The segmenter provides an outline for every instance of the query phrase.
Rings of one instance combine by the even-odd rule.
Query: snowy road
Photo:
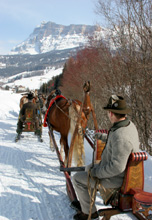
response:
[[[68,200],[65,188],[65,179],[63,174],[59,170],[59,164],[55,153],[52,153],[49,148],[48,137],[48,132],[43,132],[47,135],[43,135],[44,143],[39,143],[36,137],[32,134],[28,134],[21,140],[17,143],[14,143],[15,132],[14,135],[5,135],[7,129],[3,129],[3,133],[0,146],[0,207],[0,220],[6,219],[19,220],[24,220],[31,219],[29,220],[66,219],[70,219],[74,212],[69,206],[69,200]],[[14,131],[16,126],[16,122],[12,121],[14,124]],[[7,137],[11,137],[11,139],[6,139]]]
[[[65,180],[64,174],[59,171],[59,163],[55,152],[52,152],[49,147],[49,140],[47,128],[43,128],[43,143],[38,142],[36,136],[32,133],[23,133],[24,138],[15,144],[14,140],[16,133],[16,127],[19,109],[18,105],[20,96],[6,91],[0,91],[0,99],[1,103],[0,116],[0,220],[69,220],[73,219],[75,211],[70,208],[70,202],[66,193]],[[131,214],[126,214],[120,215],[111,218],[112,220],[117,219],[123,219],[127,220],[132,219],[137,219]],[[98,198],[97,201],[97,207],[102,208],[102,200]],[[56,139],[58,140],[60,136],[56,135]]]
[[[52,152],[49,147],[48,129],[43,127],[43,136],[44,142],[42,143],[38,142],[36,136],[32,133],[23,133],[24,137],[19,142],[15,143],[14,140],[16,133],[16,127],[19,108],[18,109],[19,95],[8,97],[9,103],[4,98],[7,93],[5,93],[0,96],[1,100],[0,121],[0,220],[46,220],[61,219],[66,220],[72,218],[74,212],[69,205],[70,203],[66,193],[65,182],[65,177],[59,170],[59,163],[56,154]]]

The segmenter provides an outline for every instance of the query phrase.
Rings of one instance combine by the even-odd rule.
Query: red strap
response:
[[[99,129],[101,130],[96,130],[96,133],[99,132],[108,134],[108,130],[106,129]]]

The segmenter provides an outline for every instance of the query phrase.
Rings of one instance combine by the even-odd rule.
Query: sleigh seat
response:
[[[126,172],[122,187],[121,187],[119,203],[119,208],[123,211],[127,211],[132,210],[134,215],[135,214],[138,218],[140,216],[146,219],[148,219],[147,217],[151,215],[152,218],[152,193],[146,192],[144,190],[144,161],[147,160],[148,156],[146,152],[138,152],[136,153],[132,153],[129,158],[126,170]]]
[[[35,132],[37,130],[36,121],[35,110],[28,108],[25,110],[25,120],[23,124],[23,130],[21,131],[26,132]]]
[[[124,180],[121,188],[119,193],[118,194],[118,201],[117,205],[111,202],[112,208],[108,209],[100,209],[99,211],[99,215],[104,217],[105,220],[109,220],[112,215],[119,214],[129,211],[132,211],[133,213],[137,218],[142,220],[147,219],[152,219],[152,193],[146,192],[144,190],[144,162],[148,157],[146,152],[138,152],[136,153],[131,153],[130,157],[129,157],[126,169]]]

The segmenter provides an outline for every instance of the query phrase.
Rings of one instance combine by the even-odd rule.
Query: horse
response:
[[[45,106],[46,98],[43,94],[41,95],[42,94],[39,95],[38,93],[34,92],[33,94],[33,98],[32,102],[34,103],[38,103],[39,101],[40,105],[41,111],[44,116],[45,114],[46,109]],[[27,99],[28,93],[21,94],[24,96],[21,97],[19,107],[20,105],[20,110],[22,108],[24,104],[28,102],[28,97]]]
[[[84,137],[85,129],[87,125],[87,120],[88,122],[90,112],[93,111],[92,105],[91,104],[89,92],[90,90],[90,83],[89,81],[84,83],[83,89],[85,94],[83,104],[81,101],[77,100],[69,100],[62,96],[59,90],[53,90],[47,98],[46,106],[48,109],[50,101],[54,99],[58,96],[59,98],[55,100],[55,101],[48,111],[47,118],[47,124],[51,127],[52,131],[54,130],[60,133],[61,137],[60,136],[60,141],[61,149],[65,148],[64,149],[65,160],[65,164],[68,164],[68,155],[69,153],[68,136],[70,132],[72,138],[75,131],[76,125],[77,127],[77,131],[74,138],[73,155],[74,160],[77,165],[78,166],[82,166],[84,163],[85,152],[84,151]],[[52,145],[53,147],[51,135],[50,138],[50,147],[52,147]]]

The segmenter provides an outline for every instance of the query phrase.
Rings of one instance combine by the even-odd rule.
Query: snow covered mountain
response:
[[[86,46],[89,40],[89,36],[100,36],[105,43],[107,36],[108,30],[105,29],[98,26],[84,25],[72,25],[66,26],[58,24],[51,22],[42,22],[40,26],[36,27],[31,35],[23,42],[19,45],[15,47],[12,51],[10,55],[0,55],[0,86],[4,86],[13,83],[16,85],[15,81],[21,78],[29,78],[35,76],[44,76],[48,70],[57,69],[61,69],[69,58],[71,56],[75,56],[78,50],[79,50]]]
[[[41,25],[36,27],[31,35],[23,42],[17,46],[13,49],[12,50],[11,54],[32,54],[30,55],[45,53],[50,51],[61,50],[79,47],[85,45],[88,41],[88,36],[93,35],[97,28],[96,26],[86,25],[76,25],[72,24],[68,26],[66,26],[52,22],[42,22]]]

